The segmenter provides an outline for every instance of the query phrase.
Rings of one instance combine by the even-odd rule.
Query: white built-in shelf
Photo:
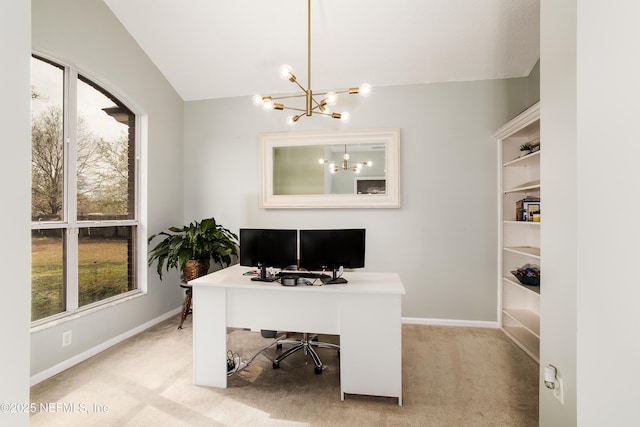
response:
[[[540,189],[540,180],[536,180],[528,182],[527,182],[512,188],[506,189],[504,191],[505,194],[510,193],[522,192],[533,191],[539,191]]]
[[[525,289],[535,294],[539,295],[540,293],[540,286],[526,285],[519,282],[515,277],[511,276],[503,276],[503,279],[511,284]]]
[[[540,337],[539,315],[529,310],[525,309],[504,309],[503,312],[532,333],[538,338]]]
[[[536,165],[539,162],[540,150],[522,157],[519,157],[513,160],[507,162],[503,164],[503,167],[522,166]]]
[[[541,254],[540,248],[527,246],[520,246],[518,247],[505,247],[504,249],[505,251],[514,253],[522,255],[529,256],[540,259],[540,252]]]
[[[541,222],[525,221],[516,221],[516,211],[518,200],[527,197],[540,197],[541,189],[541,150],[519,157],[521,144],[540,140],[540,104],[536,103],[496,131],[495,136],[499,144],[498,181],[500,183],[498,212],[500,249],[499,253],[498,280],[500,290],[498,314],[501,328],[510,339],[534,360],[539,363],[540,351],[540,303],[542,295],[540,286],[523,285],[510,273],[525,263],[541,264]],[[543,141],[542,150],[547,141]]]
[[[525,226],[525,225],[540,226],[541,222],[539,220],[538,222],[532,221],[520,221],[510,220],[506,220],[505,219],[504,224],[515,224]]]
[[[540,342],[539,338],[532,334],[525,327],[519,326],[511,326],[503,325],[503,331],[531,357],[537,362],[539,363],[540,353]]]

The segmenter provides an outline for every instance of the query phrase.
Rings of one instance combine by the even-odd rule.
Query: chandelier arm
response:
[[[321,92],[314,92],[314,95],[325,95],[329,93],[329,92],[333,92],[336,94],[348,93],[350,91],[347,89],[343,89],[345,90],[337,90]]]
[[[292,98],[297,98],[304,97],[307,95],[305,94],[298,94],[296,95],[288,95],[276,97],[271,97],[272,100],[276,100]]]
[[[317,107],[313,109],[313,114],[319,114],[327,116],[331,116],[331,113],[328,113],[320,111],[321,110],[315,111]]]
[[[314,96],[312,96],[311,99],[312,103],[316,106],[311,109],[314,110],[317,108],[321,108],[319,107],[321,106],[319,102],[317,102]],[[313,95],[318,95],[315,93],[314,93]]]
[[[303,92],[307,92],[307,90],[296,80],[292,82],[295,83]]]
[[[283,109],[296,111],[305,112],[307,111],[305,109],[297,108],[293,107],[283,106]]]

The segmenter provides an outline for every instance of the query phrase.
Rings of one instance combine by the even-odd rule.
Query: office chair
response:
[[[321,374],[325,368],[322,362],[314,347],[333,349],[337,351],[339,356],[340,346],[335,344],[322,342],[319,342],[316,334],[311,334],[304,332],[301,339],[290,339],[288,338],[277,340],[277,348],[281,349],[283,344],[293,344],[293,346],[274,358],[272,364],[273,369],[278,369],[280,366],[280,362],[300,350],[304,351],[304,354],[311,356],[315,365],[314,372],[317,374]],[[274,338],[278,331],[264,330],[260,332],[264,338]]]

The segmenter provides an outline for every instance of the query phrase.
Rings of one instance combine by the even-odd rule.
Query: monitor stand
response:
[[[260,270],[259,276],[250,278],[252,281],[271,282],[275,281],[279,278],[275,275],[271,276],[267,275],[267,270],[266,265],[259,265],[259,272]]]
[[[344,284],[348,283],[348,281],[342,277],[338,277],[337,274],[338,269],[333,269],[332,273],[332,277],[327,279],[323,280],[323,284]]]

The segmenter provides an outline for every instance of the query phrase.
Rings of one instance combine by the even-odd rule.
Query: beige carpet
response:
[[[348,395],[344,401],[340,401],[338,355],[322,348],[319,353],[327,367],[321,375],[314,374],[313,363],[301,353],[282,361],[280,370],[273,370],[271,359],[277,351],[274,346],[259,354],[247,368],[230,378],[227,390],[196,386],[192,382],[192,333],[190,316],[183,330],[177,330],[178,318],[168,320],[32,388],[31,402],[48,404],[50,412],[38,411],[31,416],[31,426],[384,426],[538,426],[538,365],[507,339],[499,330],[411,325],[403,325],[403,406],[397,406],[397,399],[366,396]],[[229,335],[228,347],[246,359],[271,342],[258,333],[235,329]],[[338,337],[320,337],[330,340]]]

